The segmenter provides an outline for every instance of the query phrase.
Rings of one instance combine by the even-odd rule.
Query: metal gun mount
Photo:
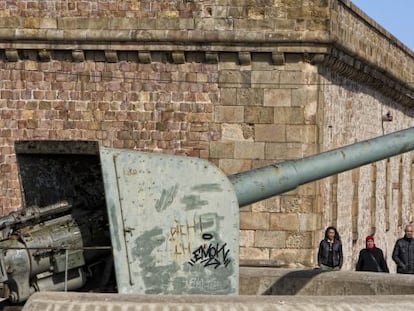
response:
[[[238,294],[239,207],[291,190],[302,184],[409,151],[414,150],[414,128],[405,130],[297,160],[278,163],[227,177],[217,168],[205,160],[194,158],[99,147],[96,142],[74,141],[20,141],[15,144],[24,201],[23,210],[0,219],[1,240],[0,246],[3,250],[0,257],[0,281],[4,283],[6,297],[15,302],[25,301],[33,291],[52,290],[114,290],[120,293],[153,294]],[[113,266],[117,281],[110,273]]]

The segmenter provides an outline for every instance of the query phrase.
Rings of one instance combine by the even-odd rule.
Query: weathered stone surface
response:
[[[267,143],[265,147],[265,159],[272,159],[283,160],[298,159],[303,158],[304,153],[302,145],[299,143]]]
[[[245,229],[249,230],[265,230],[269,229],[269,214],[267,213],[257,213],[245,212],[241,212],[240,215],[240,228],[241,230]]]
[[[270,215],[270,230],[282,231],[286,230],[287,231],[295,231],[299,230],[299,221],[298,214],[273,213],[271,214]]]
[[[269,249],[265,248],[251,247],[242,247],[240,250],[239,257],[240,255],[240,260],[247,259],[264,260],[269,259]]]
[[[240,89],[237,89],[237,101],[236,101],[238,105],[249,106],[262,106],[263,104],[263,93],[264,93],[263,89],[242,88],[238,88]],[[234,96],[233,94],[232,99],[234,102]]]
[[[302,197],[286,195],[282,195],[281,198],[281,212],[284,213],[311,213],[312,211],[313,206],[313,202],[312,197]]]
[[[264,159],[264,148],[265,144],[262,142],[235,142],[235,147],[234,154],[235,158],[240,159]]]
[[[248,123],[256,124],[267,123],[273,123],[274,117],[274,113],[273,108],[269,107],[246,107],[244,112],[245,116],[245,122]]]
[[[254,131],[251,129],[249,132],[249,126],[242,124],[232,123],[230,124],[226,123],[222,123],[221,128],[221,137],[223,141],[253,141],[253,133],[249,133]]]
[[[268,106],[289,107],[292,106],[292,90],[290,89],[265,89],[264,94],[264,106]]]
[[[210,145],[210,157],[213,158],[233,158],[234,154],[234,143],[232,142],[211,142]]]
[[[254,230],[241,230],[240,233],[240,246],[243,247],[254,247]]]
[[[255,137],[256,141],[273,142],[285,142],[286,140],[286,128],[284,125],[274,124],[268,124],[266,125],[262,124],[256,124],[255,127]],[[268,145],[267,143],[266,146]]]
[[[280,196],[277,196],[252,204],[252,210],[255,212],[266,212],[275,213],[280,212]]]
[[[228,175],[235,174],[244,171],[249,170],[251,167],[251,160],[235,159],[220,159],[219,162],[219,167]]]
[[[301,264],[308,267],[312,267],[315,266],[314,253],[314,249],[277,249],[275,248],[270,250],[270,259],[277,260],[287,265],[300,263]]]
[[[257,230],[255,234],[255,245],[256,247],[277,248],[285,248],[286,246],[286,242],[288,235],[288,233],[284,231],[269,231]]]
[[[215,112],[215,121],[217,122],[234,123],[240,123],[244,121],[244,107],[238,106],[225,106],[221,107],[216,107]]]

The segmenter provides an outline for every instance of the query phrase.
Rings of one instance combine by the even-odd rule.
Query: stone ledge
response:
[[[366,295],[389,295],[389,297],[402,294],[409,295],[414,295],[414,278],[410,275],[387,273],[367,272],[345,271],[331,271],[327,272],[319,269],[292,269],[261,267],[240,267],[240,287],[239,292],[244,295],[295,295],[295,297],[324,295],[329,296]]]
[[[279,268],[287,265],[283,262],[278,260],[239,260],[239,266],[248,267],[268,267]]]
[[[232,310],[236,311],[273,310],[291,311],[296,310],[363,310],[367,311],[372,310],[409,310],[414,306],[413,295],[390,295],[376,296],[359,293],[355,296],[272,296],[250,295],[233,295],[228,296],[220,295],[149,295],[104,293],[50,292],[37,292],[31,296],[21,311],[66,310],[87,310],[91,311],[106,310],[128,310],[132,311],[153,310],[179,310],[183,311],[198,310],[202,311],[213,310]]]
[[[235,48],[230,52],[236,53],[240,66],[250,65],[253,61],[252,53],[269,53],[269,63],[279,66],[285,64],[285,55],[290,53],[303,54],[303,60],[311,64],[325,67],[341,75],[359,83],[366,85],[399,103],[408,106],[414,106],[414,88],[405,81],[369,62],[348,54],[343,50],[336,48],[327,49],[324,45],[304,48],[296,45],[286,46],[277,46],[272,50],[263,50],[253,47],[246,51]],[[73,62],[96,61],[104,61],[110,63],[114,63],[125,60],[121,54],[129,53],[127,60],[145,64],[153,62],[152,53],[168,53],[172,63],[181,64],[192,61],[186,59],[186,53],[200,53],[204,55],[203,62],[216,64],[220,62],[220,50],[217,46],[218,51],[188,50],[179,49],[169,50],[141,50],[129,51],[100,49],[94,50],[75,49],[71,50],[58,50],[41,48],[35,49],[25,49],[7,48],[0,51],[0,59],[10,62],[16,62],[28,59],[43,62],[62,59],[67,60],[71,58]],[[153,47],[147,45],[147,49]]]
[[[414,88],[410,86],[405,82],[393,76],[388,72],[384,72],[374,66],[364,63],[357,59],[335,49],[331,55],[317,55],[312,58],[311,63],[316,64],[320,64],[345,77],[362,84],[367,85],[395,101],[407,106],[414,106]]]

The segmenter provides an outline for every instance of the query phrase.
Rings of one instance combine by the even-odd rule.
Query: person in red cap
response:
[[[374,240],[374,236],[370,235],[366,237],[366,247],[360,251],[358,261],[356,267],[356,271],[384,272],[389,273],[389,270],[385,259],[382,250],[375,245]]]

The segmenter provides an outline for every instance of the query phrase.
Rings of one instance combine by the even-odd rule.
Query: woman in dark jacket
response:
[[[335,227],[329,226],[325,231],[325,235],[324,239],[320,242],[318,254],[318,265],[320,269],[325,270],[340,270],[342,266],[343,262],[342,244],[340,238],[338,231]]]
[[[358,261],[356,267],[356,271],[384,272],[389,273],[389,270],[385,259],[383,253],[381,249],[376,247],[374,241],[374,236],[366,236],[366,247],[360,251]]]

